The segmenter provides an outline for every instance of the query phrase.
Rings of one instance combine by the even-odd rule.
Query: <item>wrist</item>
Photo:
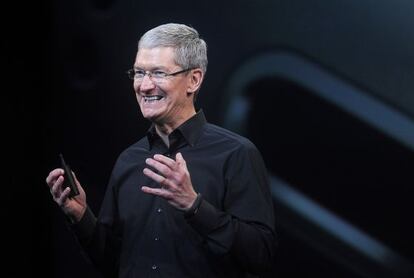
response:
[[[198,193],[195,200],[194,201],[190,208],[184,211],[184,216],[187,218],[194,216],[197,213],[200,206],[201,205],[202,197],[201,193]]]
[[[84,215],[86,211],[87,207],[86,205],[85,207],[83,207],[78,210],[76,210],[66,213],[68,217],[71,221],[72,223],[76,223],[80,222]]]

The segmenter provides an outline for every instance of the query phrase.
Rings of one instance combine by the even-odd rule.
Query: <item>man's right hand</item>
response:
[[[70,188],[68,187],[64,188],[64,169],[57,168],[50,172],[47,178],[46,177],[46,182],[49,187],[51,193],[55,202],[61,207],[63,211],[71,220],[75,222],[79,222],[83,216],[86,210],[87,206],[86,199],[86,195],[82,187],[76,177],[74,173],[72,172],[77,186],[80,194],[72,198],[69,198]]]

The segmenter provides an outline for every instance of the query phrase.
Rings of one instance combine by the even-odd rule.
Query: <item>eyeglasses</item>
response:
[[[147,71],[139,69],[130,69],[126,72],[129,78],[130,79],[135,81],[136,82],[141,83],[146,75],[154,82],[159,84],[166,80],[168,78],[188,71],[193,69],[195,68],[187,68],[189,69],[185,69],[175,72],[171,73],[167,73],[159,70],[151,71]]]

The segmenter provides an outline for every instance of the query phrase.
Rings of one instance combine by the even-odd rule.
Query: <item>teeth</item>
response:
[[[159,100],[163,98],[162,96],[157,96],[157,95],[155,96],[144,96],[144,100],[147,102],[155,101]]]

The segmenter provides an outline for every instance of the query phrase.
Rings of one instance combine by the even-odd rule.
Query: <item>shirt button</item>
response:
[[[161,213],[162,211],[161,207],[160,209],[159,207],[157,210],[158,213]]]
[[[157,241],[160,239],[157,237],[155,237],[154,240]]]
[[[152,270],[156,270],[157,269],[157,265],[153,264],[155,265],[152,265]]]

